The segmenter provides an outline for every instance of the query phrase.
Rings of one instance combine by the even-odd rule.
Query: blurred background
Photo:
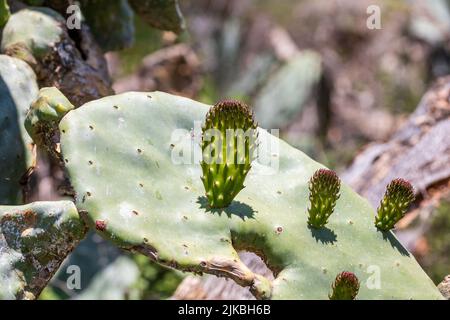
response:
[[[227,97],[242,99],[252,107],[260,126],[267,129],[279,128],[281,138],[337,172],[358,192],[367,197],[375,207],[389,176],[401,174],[421,183],[425,180],[418,173],[428,171],[434,159],[422,160],[424,154],[448,153],[450,149],[433,152],[417,145],[423,143],[426,147],[425,134],[450,116],[449,79],[444,77],[450,74],[450,0],[216,0],[181,0],[180,4],[185,20],[186,30],[180,34],[161,31],[149,27],[135,15],[135,41],[130,48],[105,54],[116,93],[133,90],[144,91],[160,90],[184,96],[210,104]],[[67,274],[63,266],[40,299],[165,299],[171,297],[187,275],[155,265],[145,257],[122,252],[92,233],[72,254],[64,265],[77,264],[82,268],[81,290],[67,290],[66,285]],[[450,271],[450,173],[445,178],[438,176],[419,185],[418,201],[399,225],[397,234],[437,285]],[[371,15],[366,9],[371,5],[380,7],[381,29],[368,29],[367,21]],[[450,138],[433,134],[436,143],[444,145]],[[449,163],[438,163],[439,168],[449,168]],[[421,134],[411,134],[412,130],[419,130]]]

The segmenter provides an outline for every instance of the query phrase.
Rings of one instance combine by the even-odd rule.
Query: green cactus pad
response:
[[[0,55],[0,203],[5,204],[19,204],[23,202],[23,180],[26,176],[27,171],[32,167],[35,161],[32,150],[32,142],[23,125],[26,113],[31,103],[36,97],[38,93],[38,88],[35,74],[25,62],[5,55]]]
[[[62,15],[69,18],[73,22],[74,14],[78,15],[78,12],[68,10],[69,6],[75,4],[79,5],[81,12],[81,23],[89,26],[95,39],[103,51],[111,51],[120,50],[130,46],[133,42],[134,38],[134,14],[127,0],[81,0],[77,1],[69,0],[28,0],[24,2],[31,6],[42,6],[50,8]],[[56,31],[62,29],[56,26],[56,28],[48,29],[48,31],[42,30],[42,35],[52,30]],[[52,21],[44,18],[45,26],[51,27]],[[40,36],[32,31],[33,37]],[[34,19],[37,15],[29,14]],[[63,33],[60,33],[57,40],[58,40]],[[46,44],[44,37],[42,44]],[[28,27],[25,20],[23,24]],[[53,17],[59,19],[58,15]],[[30,8],[32,12],[35,8]],[[26,43],[29,39],[24,39]],[[22,17],[26,16],[22,13]]]
[[[411,255],[398,241],[391,232],[378,232],[373,222],[375,213],[370,204],[345,185],[341,185],[341,197],[327,226],[329,230],[310,230],[307,225],[308,183],[310,178],[321,166],[301,152],[259,128],[259,157],[279,161],[279,169],[264,161],[255,162],[246,180],[246,186],[226,209],[209,209],[200,177],[202,173],[194,148],[200,149],[196,127],[201,125],[210,106],[187,99],[159,92],[149,93],[130,92],[90,102],[66,115],[60,123],[61,147],[67,170],[76,193],[76,203],[93,229],[98,221],[102,228],[96,231],[122,248],[140,252],[160,263],[181,270],[225,276],[244,286],[250,286],[255,297],[278,299],[327,299],[336,274],[344,270],[355,273],[361,282],[359,299],[442,299],[440,292]],[[239,259],[236,250],[249,250],[260,254],[277,278],[271,281],[250,271]],[[267,147],[265,141],[270,145],[278,146],[279,153]]]
[[[123,49],[132,45],[134,38],[134,14],[127,0],[83,0],[80,2],[82,11],[87,23],[92,31],[95,38],[104,51],[113,51]]]
[[[178,0],[129,0],[130,5],[134,10],[146,23],[155,28],[171,31],[178,33],[185,29],[184,20],[179,7]]]
[[[262,128],[284,128],[300,115],[299,114],[304,110],[306,104],[315,91],[323,72],[322,67],[322,61],[320,55],[314,51],[307,50],[299,52],[273,74],[269,78],[254,99],[254,106],[256,119]]]
[[[79,218],[78,213],[73,203],[68,201],[58,202],[38,202],[22,206],[0,206],[0,299],[35,299],[56,271],[65,258],[85,235],[86,227]]]

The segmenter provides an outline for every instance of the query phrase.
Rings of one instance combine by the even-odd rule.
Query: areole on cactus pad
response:
[[[201,178],[202,172],[198,159],[189,151],[200,149],[195,128],[197,122],[203,123],[210,106],[187,99],[159,92],[145,93],[130,92],[93,101],[67,114],[60,123],[62,156],[76,194],[76,204],[86,221],[103,236],[123,248],[143,253],[162,264],[186,271],[210,273],[231,278],[243,286],[250,286],[256,297],[278,299],[328,299],[335,276],[345,270],[356,275],[360,282],[358,299],[442,299],[441,294],[412,256],[397,240],[392,233],[379,231],[374,224],[375,211],[367,202],[345,185],[341,185],[339,199],[325,228],[315,229],[308,228],[307,215],[310,177],[322,166],[291,146],[259,128],[259,140],[267,140],[279,150],[275,153],[259,145],[258,153],[279,163],[277,172],[267,170],[256,160],[245,181],[245,187],[225,209],[213,209],[209,208]],[[273,282],[250,271],[239,259],[236,250],[249,250],[260,254],[276,276]],[[179,156],[178,150],[183,150],[183,158],[191,161],[174,161],[174,153]]]

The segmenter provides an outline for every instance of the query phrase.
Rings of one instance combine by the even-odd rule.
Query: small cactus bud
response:
[[[201,179],[204,185],[206,194],[210,207],[215,208],[222,208],[228,206],[235,197],[244,187],[243,183],[251,167],[251,163],[254,158],[257,145],[257,125],[248,106],[238,101],[230,100],[225,100],[214,105],[207,114],[205,123],[202,129],[202,160],[201,165],[203,174]]]
[[[333,212],[337,201],[339,198],[340,184],[340,180],[334,171],[325,169],[319,169],[314,174],[310,180],[309,185],[310,195],[309,193],[310,204],[308,210],[309,215],[308,220],[308,226],[315,228],[320,228],[326,225],[330,216]]]
[[[385,231],[392,229],[399,220],[404,217],[407,210],[414,199],[414,193],[413,188],[409,182],[402,179],[394,179],[387,187],[383,198],[380,203],[380,205],[377,210],[377,215],[375,220],[375,224],[378,229]]]
[[[330,300],[354,300],[358,293],[360,285],[359,281],[355,274],[351,272],[344,271],[337,275],[335,280],[332,286],[332,293],[328,295]]]

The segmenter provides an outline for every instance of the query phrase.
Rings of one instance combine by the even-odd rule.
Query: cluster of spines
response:
[[[375,219],[375,224],[378,229],[383,231],[387,231],[393,228],[398,221],[403,218],[410,205],[413,201],[415,197],[413,187],[408,181],[401,179],[394,179],[387,187],[383,198],[380,203],[380,205],[377,210],[377,215]]]
[[[332,291],[329,295],[329,300],[354,300],[359,292],[360,284],[358,279],[354,273],[345,271],[338,274],[335,279],[334,283],[332,285]]]
[[[257,126],[250,108],[244,103],[234,100],[225,100],[213,106],[209,111],[202,129],[202,160],[201,165],[203,174],[201,178],[205,189],[205,193],[211,208],[220,208],[227,207],[235,197],[244,187],[244,181],[251,167],[251,163],[255,156],[257,144]]]
[[[340,196],[339,192],[340,190],[340,179],[334,171],[326,169],[319,169],[314,173],[309,182],[309,197],[310,203],[308,209],[308,225],[313,228],[321,228],[325,226],[334,210],[336,203]]]

